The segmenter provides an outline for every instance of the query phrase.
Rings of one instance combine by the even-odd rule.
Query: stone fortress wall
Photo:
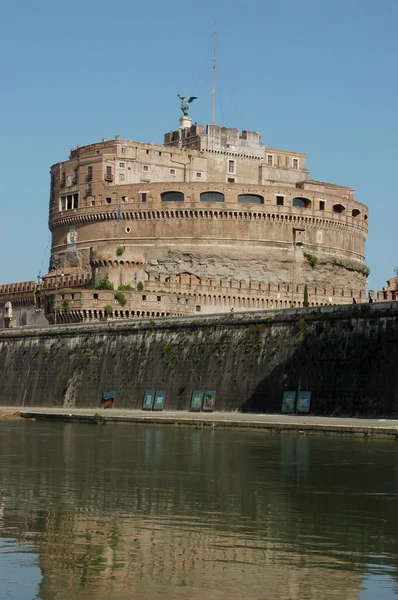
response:
[[[66,270],[84,273],[95,281],[108,277],[115,286],[130,284],[134,289],[139,281],[145,285],[145,293],[127,292],[128,304],[120,316],[140,316],[150,296],[146,292],[156,295],[155,315],[205,313],[303,305],[304,285],[308,287],[310,305],[334,304],[365,300],[367,270],[364,264],[364,245],[368,228],[368,211],[366,206],[357,201],[351,188],[311,180],[304,154],[264,147],[259,133],[214,126],[193,125],[166,134],[162,146],[115,139],[72,149],[68,160],[51,167],[51,182],[49,223],[52,234],[51,269],[61,273]],[[76,308],[81,318],[84,312],[97,310],[88,294],[83,294]]]

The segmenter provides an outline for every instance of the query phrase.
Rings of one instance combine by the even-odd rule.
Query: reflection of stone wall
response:
[[[217,392],[216,409],[226,411],[237,410],[279,413],[284,390],[312,390],[312,412],[326,414],[386,414],[394,417],[398,414],[397,343],[397,304],[378,304],[303,309],[296,312],[280,311],[158,321],[116,322],[21,330],[3,330],[0,334],[0,371],[7,374],[0,391],[0,403],[4,405],[15,404],[56,406],[99,406],[104,390],[117,390],[116,407],[141,408],[146,389],[166,389],[166,409],[185,410],[189,409],[192,390],[206,388]]]
[[[398,551],[397,542],[398,518],[392,497],[397,469],[395,452],[383,443],[289,435],[275,436],[253,432],[225,432],[134,426],[89,427],[80,425],[23,422],[9,425],[2,436],[2,452],[7,458],[0,461],[0,478],[7,493],[2,500],[2,529],[35,547],[43,577],[39,596],[55,599],[62,589],[62,597],[83,599],[168,598],[267,599],[297,600],[327,598],[358,600],[362,575],[367,572],[370,554],[372,572],[384,569],[396,576],[391,566]]]

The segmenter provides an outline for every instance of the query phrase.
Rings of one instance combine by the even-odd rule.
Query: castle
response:
[[[25,306],[25,322],[35,323],[44,317],[50,322],[73,322],[97,320],[105,317],[122,318],[204,314],[309,305],[341,304],[365,301],[368,270],[364,263],[364,246],[368,230],[368,208],[356,200],[353,188],[312,180],[306,166],[306,154],[265,147],[259,133],[210,125],[193,125],[190,116],[182,115],[179,129],[164,134],[164,144],[156,145],[115,138],[71,149],[68,160],[54,164],[51,168],[49,224],[52,235],[50,271],[39,283],[29,282],[0,286],[0,302],[12,301],[14,311]]]

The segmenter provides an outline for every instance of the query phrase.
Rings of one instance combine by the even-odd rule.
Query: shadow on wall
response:
[[[289,357],[289,348],[276,350],[280,353],[273,368],[258,384],[248,400],[242,405],[241,412],[280,412],[284,391],[308,390],[312,392],[310,413],[317,415],[340,416],[386,416],[398,418],[398,378],[397,374],[398,354],[398,329],[396,320],[374,319],[348,319],[343,321],[331,319],[309,323],[303,317],[297,321],[297,326],[292,333],[293,351]]]

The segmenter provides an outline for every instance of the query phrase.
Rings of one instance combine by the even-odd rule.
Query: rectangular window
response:
[[[202,178],[202,173],[200,172],[196,172],[196,178]]]
[[[93,168],[92,166],[88,166],[87,181],[91,181],[93,177]]]
[[[125,180],[125,175],[123,174],[119,174],[119,180],[120,182],[124,182]]]
[[[86,190],[86,194],[84,195],[88,196],[91,196],[92,194],[92,185],[93,184],[89,183]]]
[[[120,168],[124,168],[125,167],[125,163],[123,162],[119,162],[119,166]]]
[[[126,148],[125,147],[121,147],[121,153],[125,154],[126,150]]]
[[[106,166],[105,180],[108,181],[112,181],[112,170],[111,166]]]
[[[229,160],[228,163],[228,173],[235,173],[235,161],[233,160]]]
[[[147,199],[147,193],[145,192],[141,192],[141,201],[142,203],[146,203]]]
[[[161,296],[157,296],[157,302],[161,302]]]
[[[78,207],[78,200],[79,196],[78,193],[73,193],[75,194],[70,194],[62,196],[60,196],[60,210],[63,211],[77,209]]]
[[[142,295],[142,301],[146,301],[146,295]]]
[[[75,168],[74,170],[74,174],[72,182],[73,184],[77,184],[78,182],[78,168]]]
[[[176,174],[176,169],[171,168],[169,171],[170,175],[175,176]]]
[[[99,296],[99,295],[98,293],[94,293],[93,295],[93,299],[96,300],[98,300]]]
[[[229,183],[235,183],[235,178],[228,178],[227,181]]]
[[[276,205],[279,206],[283,206],[284,204],[284,196],[276,196]]]
[[[299,160],[297,158],[293,158],[292,165],[293,163],[293,169],[298,170],[299,166]]]
[[[267,155],[267,165],[272,167],[273,165],[273,155]]]
[[[147,172],[149,172],[149,165],[143,165],[142,167],[142,171]]]
[[[324,209],[325,211],[325,201],[320,201],[319,204],[319,210],[323,211]]]
[[[66,173],[64,172],[62,173],[61,182],[61,187],[65,187],[66,183]]]

